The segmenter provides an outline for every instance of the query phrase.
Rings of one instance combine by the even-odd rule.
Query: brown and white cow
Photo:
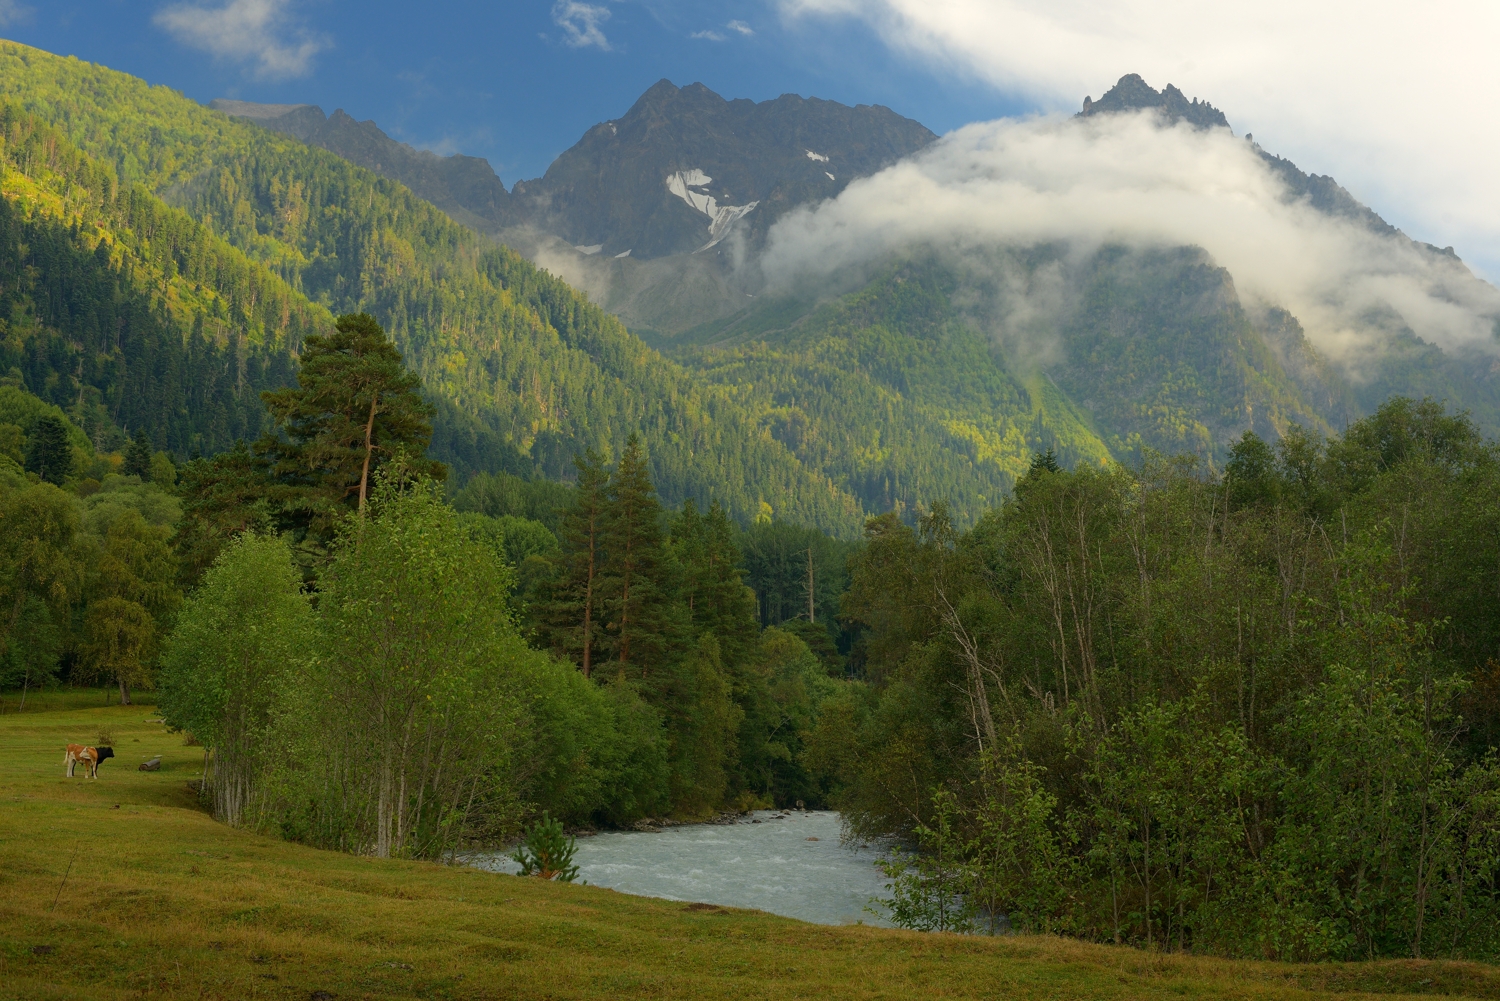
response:
[[[67,777],[73,778],[76,764],[83,763],[89,778],[97,778],[98,767],[104,760],[114,757],[113,749],[107,746],[93,747],[76,744],[67,744],[65,762]]]

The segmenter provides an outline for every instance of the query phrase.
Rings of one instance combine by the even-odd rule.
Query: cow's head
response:
[[[111,747],[105,746],[95,748],[97,755],[96,760],[100,762],[104,760],[115,756]]]

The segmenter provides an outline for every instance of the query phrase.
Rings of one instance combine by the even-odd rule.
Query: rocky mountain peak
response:
[[[727,100],[700,82],[679,88],[664,79],[647,90],[621,118],[600,123],[554,161],[542,179],[516,184],[517,209],[530,226],[556,235],[590,254],[652,258],[714,250],[733,232],[755,243],[779,216],[794,206],[836,195],[852,179],[872,173],[933,141],[937,137],[923,126],[882,106],[847,106],[831,101],[787,95],[759,103],[746,99]]]
[[[1124,76],[1097,102],[1086,96],[1079,117],[1155,108],[1169,125],[1183,120],[1200,129],[1220,127],[1228,129],[1230,125],[1223,113],[1205,101],[1187,99],[1180,89],[1169,83],[1161,92],[1156,91],[1138,74],[1131,73]]]

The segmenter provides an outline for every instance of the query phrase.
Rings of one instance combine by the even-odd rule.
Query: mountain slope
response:
[[[688,496],[719,500],[743,520],[769,506],[788,517],[843,533],[858,529],[860,506],[759,429],[729,393],[708,386],[632,338],[618,322],[512,252],[489,244],[395,184],[332,155],[192,103],[179,95],[112,71],[8,43],[0,45],[0,93],[54,124],[88,153],[173,203],[311,299],[335,313],[366,308],[382,320],[435,401],[468,419],[448,448],[473,467],[492,468],[514,462],[561,475],[575,451],[591,447],[615,455],[634,430],[646,437],[658,486],[671,503]]]
[[[265,418],[258,392],[288,384],[296,374],[292,352],[306,334],[331,327],[331,316],[177,208],[168,207],[139,187],[121,188],[112,169],[81,154],[56,131],[9,103],[0,106],[0,276],[0,373],[66,411],[100,448],[119,449],[126,433],[147,430],[155,448],[178,453],[213,452],[260,433]]]
[[[435,205],[461,224],[484,232],[516,222],[512,198],[486,159],[456,154],[444,157],[391,139],[371,121],[357,121],[341,109],[328,116],[315,105],[271,105],[217,98],[208,106],[232,116],[246,118],[265,128],[287,134],[309,145],[328,150],[346,160],[405,186],[420,198]]]

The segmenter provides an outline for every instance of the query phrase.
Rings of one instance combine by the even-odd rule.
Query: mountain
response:
[[[1052,447],[1071,465],[1104,457],[1137,462],[1145,449],[1221,462],[1230,443],[1250,429],[1273,441],[1294,423],[1324,434],[1343,428],[1393,395],[1430,396],[1469,410],[1487,432],[1500,432],[1500,364],[1483,346],[1444,350],[1418,336],[1396,310],[1372,305],[1351,320],[1369,345],[1336,361],[1319,353],[1294,314],[1282,306],[1244,299],[1232,273],[1201,248],[1110,243],[1092,248],[1043,241],[942,253],[914,244],[849,287],[844,275],[830,275],[825,293],[759,297],[733,315],[715,317],[662,343],[667,353],[737,392],[799,457],[835,468],[870,501],[900,508],[928,498],[948,498],[961,519],[975,515],[975,498],[993,498],[1023,472],[1033,450]],[[1417,272],[1388,271],[1383,279],[1425,286],[1436,302],[1495,304],[1496,291],[1470,274],[1454,254],[1406,238],[1329,177],[1312,175],[1252,144],[1253,152],[1286,184],[1282,198],[1357,227],[1420,266]],[[1230,130],[1224,113],[1169,86],[1160,92],[1130,74],[1097,101],[1086,99],[1080,118],[1155,109],[1163,125]],[[889,475],[893,468],[914,471],[922,486]]]
[[[435,205],[459,223],[484,232],[515,223],[510,194],[486,159],[456,154],[443,157],[393,140],[372,121],[357,121],[341,109],[328,116],[318,106],[307,104],[264,104],[217,98],[208,106],[232,116],[246,118],[266,128],[295,137],[303,143],[325,149],[350,162],[404,185],[420,198]]]
[[[1195,99],[1189,102],[1178,88],[1169,84],[1159,93],[1137,74],[1126,74],[1097,102],[1085,96],[1082,109],[1076,117],[1082,118],[1142,110],[1156,110],[1164,124],[1172,125],[1184,120],[1196,128],[1231,128],[1226,116],[1210,104]],[[1267,152],[1256,145],[1255,149],[1262,159],[1283,180],[1290,198],[1306,198],[1311,205],[1324,213],[1357,221],[1372,231],[1386,235],[1395,235],[1397,230],[1358,200],[1331,177],[1305,173],[1290,161]]]
[[[633,328],[669,336],[741,310],[760,282],[739,268],[746,255],[760,249],[769,228],[790,209],[834,196],[852,182],[930,144],[937,137],[922,125],[881,106],[852,106],[789,94],[769,101],[726,100],[698,82],[681,89],[664,79],[646,91],[622,117],[593,126],[538,179],[517,182],[509,193],[485,160],[457,155],[443,157],[396,142],[371,122],[358,122],[341,110],[328,117],[315,105],[264,105],[218,98],[210,106],[324,149],[404,185],[465,226],[495,236],[580,289]]]
[[[929,144],[937,137],[923,126],[879,105],[850,107],[835,102],[787,94],[770,101],[726,100],[698,82],[680,89],[664,79],[645,92],[622,118],[594,125],[579,142],[558,157],[540,180],[518,182],[513,193],[530,225],[562,237],[586,253],[649,258],[710,251],[735,232],[756,246],[770,226],[790,208],[837,195],[851,180],[868,175]]]
[[[770,101],[726,100],[698,82],[680,89],[664,78],[645,92],[621,118],[597,124],[556,160],[541,179],[518,182],[510,193],[484,159],[457,155],[443,157],[394,141],[370,121],[358,122],[341,110],[328,117],[316,105],[270,105],[217,98],[210,107],[292,136],[401,183],[463,223],[487,232],[522,225],[560,238],[588,256],[648,259],[713,250],[732,233],[758,244],[772,224],[790,208],[836,195],[853,179],[871,174],[934,141],[934,133],[882,106],[857,106],[788,94]]]
[[[0,100],[53,137],[4,173],[7,201],[23,215],[44,200],[99,268],[130,279],[145,311],[204,322],[162,324],[160,364],[184,356],[198,328],[239,391],[247,346],[261,339],[286,374],[305,325],[324,330],[332,313],[368,310],[384,323],[438,410],[433,451],[460,475],[489,468],[564,477],[575,453],[589,448],[617,456],[629,435],[638,432],[649,450],[653,476],[667,502],[717,500],[743,522],[767,510],[844,535],[856,532],[864,514],[860,502],[820,471],[806,468],[723,389],[663,358],[562,282],[460,225],[400,185],[324,151],[200,105],[121,73],[6,42],[0,44]],[[149,388],[164,374],[106,310],[87,314],[81,367],[72,353],[45,353],[76,336],[57,299],[77,294],[76,253],[43,259],[32,247],[18,247],[2,280],[7,288],[35,267],[58,297],[34,297],[34,315],[6,320],[20,351],[38,360],[16,376],[48,399],[96,390],[104,400],[122,395],[118,373],[138,372]],[[98,207],[83,212],[25,187],[41,162],[67,154],[85,165]],[[156,263],[155,279],[99,241],[90,213],[123,211],[146,207],[119,224],[120,241]],[[200,236],[192,241],[136,219],[170,221]],[[202,298],[200,313],[174,311],[174,299]],[[166,394],[172,407],[192,407],[191,396]]]
[[[1201,247],[996,240],[955,253],[920,240],[795,287],[772,287],[759,271],[768,223],[794,206],[844,205],[879,182],[844,187],[907,148],[915,171],[951,147],[888,111],[789,98],[758,104],[724,100],[700,87],[655,86],[622,118],[596,127],[540,180],[505,189],[481,161],[421,154],[366,124],[310,106],[208,109],[119,73],[8,44],[0,47],[0,98],[56,136],[8,165],[4,193],[21,220],[43,203],[69,253],[41,259],[31,229],[11,237],[17,252],[0,259],[6,291],[26,273],[48,290],[9,307],[18,380],[63,407],[151,398],[158,413],[127,418],[161,427],[170,448],[213,447],[249,428],[255,386],[285,378],[303,328],[350,309],[370,310],[386,325],[439,411],[433,450],[463,477],[477,469],[566,477],[572,454],[588,447],[616,455],[630,432],[642,434],[664,499],[720,500],[742,522],[766,513],[850,535],[868,514],[895,509],[908,516],[944,500],[960,525],[971,523],[1008,491],[1036,451],[1053,448],[1069,465],[1138,460],[1146,450],[1193,453],[1214,464],[1247,428],[1274,439],[1292,423],[1333,432],[1393,393],[1432,395],[1469,408],[1487,431],[1500,427],[1495,358],[1483,350],[1444,350],[1418,336],[1395,310],[1367,309],[1353,320],[1380,350],[1334,360],[1318,352],[1292,310],[1244,297],[1233,273]],[[1446,282],[1457,304],[1494,294],[1449,253],[1407,241],[1337,185],[1256,152],[1289,179],[1285,196],[1420,256],[1426,280]],[[1152,107],[1211,134],[1229,125],[1217,108],[1128,79],[1088,108],[1094,115]],[[67,147],[102,181],[51,180],[47,195],[27,193],[41,150]],[[137,314],[58,310],[87,258],[103,300],[141,303]],[[204,429],[187,393],[214,373],[223,429]],[[69,188],[117,192],[87,211],[66,206]],[[655,351],[597,303],[618,310],[637,329],[648,314],[672,321],[644,331]],[[712,247],[711,211],[745,208]],[[578,271],[605,290],[585,296],[564,282]],[[152,339],[110,338],[110,325],[155,332]],[[815,170],[845,193],[834,202],[821,193]],[[511,213],[550,225],[497,225]],[[170,318],[148,329],[144,314]]]
[[[1125,74],[1097,103],[1086,95],[1079,117],[1139,110],[1156,109],[1167,125],[1185,121],[1197,128],[1230,127],[1224,114],[1207,102],[1196,99],[1189,101],[1179,89],[1169,83],[1161,92],[1155,91],[1139,74]]]

